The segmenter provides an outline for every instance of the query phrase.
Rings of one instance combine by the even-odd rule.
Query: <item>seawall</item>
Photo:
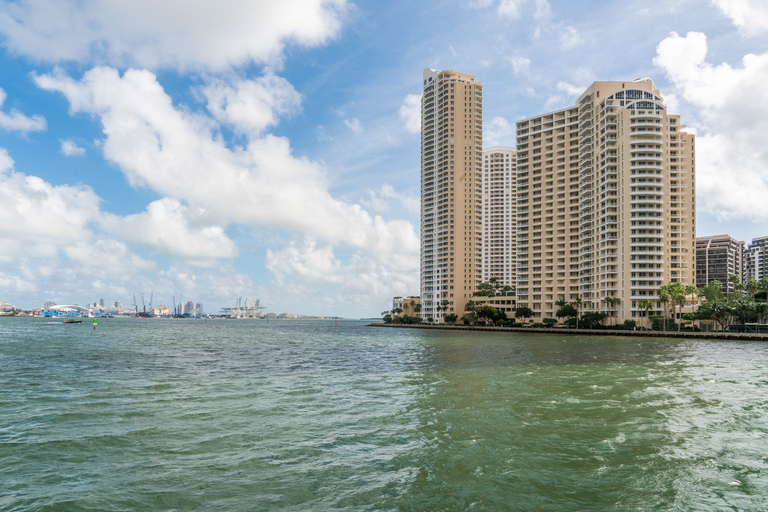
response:
[[[768,341],[768,334],[761,334],[705,332],[638,331],[620,330],[591,329],[537,328],[519,328],[453,325],[413,325],[372,323],[368,326],[375,327],[423,329],[499,332],[530,333],[560,335],[623,336],[654,338],[678,338],[701,339],[744,340],[755,341]]]

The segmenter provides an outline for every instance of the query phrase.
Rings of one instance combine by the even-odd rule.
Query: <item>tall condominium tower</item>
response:
[[[768,236],[765,236],[753,239],[751,243],[744,253],[744,263],[745,269],[743,278],[745,282],[752,279],[759,280],[763,278],[768,278]]]
[[[482,115],[482,85],[471,75],[448,70],[426,69],[423,74],[421,163],[421,282],[422,318],[440,321],[448,312],[463,316],[465,305],[481,281]],[[441,310],[444,301],[449,301],[448,310]]]
[[[515,287],[515,163],[516,153],[514,149],[505,147],[494,147],[483,150],[482,196],[482,282],[488,282],[494,278],[501,287],[508,286]]]
[[[720,282],[724,292],[735,292],[735,285],[728,281],[729,276],[737,275],[741,283],[743,278],[744,268],[743,256],[745,245],[744,241],[738,241],[727,235],[696,237],[696,257],[695,261],[696,275],[696,287],[703,287],[715,280]]]
[[[517,303],[532,307],[537,317],[555,317],[557,299],[581,300],[581,312],[604,312],[620,321],[647,315],[639,305],[649,300],[653,306],[650,314],[660,314],[659,290],[663,284],[675,281],[694,285],[695,236],[694,135],[684,132],[678,115],[668,113],[660,93],[649,78],[629,82],[595,82],[577,99],[576,106],[517,121]],[[608,306],[605,297],[620,298],[619,307]]]

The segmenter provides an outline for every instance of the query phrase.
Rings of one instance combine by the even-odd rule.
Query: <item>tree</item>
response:
[[[666,288],[669,285],[662,285],[659,295],[659,302],[662,303],[664,310],[664,314],[662,322],[663,324],[663,330],[666,331],[667,306],[670,299],[670,295]]]
[[[578,330],[579,326],[579,317],[581,306],[583,302],[581,298],[582,297],[577,297],[574,301],[575,307],[577,312],[576,321],[576,327]]]
[[[645,310],[646,312],[646,316],[648,316],[648,313],[653,309],[654,305],[652,301],[648,300],[644,300],[639,303],[638,306],[641,310]],[[649,328],[651,327],[649,324]],[[650,323],[650,318],[649,321]]]
[[[564,318],[568,319],[576,317],[578,313],[574,306],[570,304],[566,303],[562,306],[556,311],[555,316],[558,318]]]
[[[613,309],[618,307],[617,306],[621,304],[621,299],[617,297],[612,297],[606,296],[605,299],[604,299],[609,310],[609,311],[613,311]],[[617,318],[616,316],[614,324],[618,323],[617,322]]]
[[[489,320],[495,323],[496,318],[500,315],[497,309],[489,305],[482,305],[475,309],[475,312],[478,318],[479,319],[483,319],[485,325],[487,325]]]
[[[706,301],[710,303],[725,299],[725,296],[722,290],[722,285],[718,280],[713,280],[708,284],[700,289],[699,290],[699,295],[705,298]]]
[[[453,323],[457,321],[458,317],[458,315],[454,313],[450,313],[446,315],[445,314],[444,321],[448,323]]]
[[[598,327],[602,324],[600,323],[608,316],[604,313],[600,312],[589,312],[582,315],[581,319],[582,327],[586,329],[593,329]]]
[[[418,314],[420,314],[422,309],[421,303],[417,303],[414,308],[414,312]]]
[[[558,320],[554,318],[544,318],[543,317],[542,322],[545,326],[546,327],[550,328],[557,324]]]
[[[526,320],[524,319],[530,318],[534,316],[534,312],[530,308],[525,306],[515,308],[515,319],[521,319]]]

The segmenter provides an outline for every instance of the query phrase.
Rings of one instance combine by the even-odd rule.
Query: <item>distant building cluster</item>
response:
[[[768,270],[765,259],[768,248],[768,236],[754,238],[750,244],[746,245],[744,241],[738,241],[728,235],[711,236],[696,238],[696,287],[703,287],[715,280],[722,284],[724,292],[733,292],[735,288],[735,283],[729,281],[730,276],[734,275],[738,276],[738,282],[741,283],[768,278]]]

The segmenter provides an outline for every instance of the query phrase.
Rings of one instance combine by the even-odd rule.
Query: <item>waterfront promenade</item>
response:
[[[768,334],[727,333],[717,332],[683,332],[665,331],[593,329],[540,328],[518,328],[487,326],[453,325],[401,324],[372,323],[368,326],[375,327],[408,328],[423,329],[452,330],[524,333],[605,336],[626,336],[660,338],[720,339],[731,340],[768,341]]]

